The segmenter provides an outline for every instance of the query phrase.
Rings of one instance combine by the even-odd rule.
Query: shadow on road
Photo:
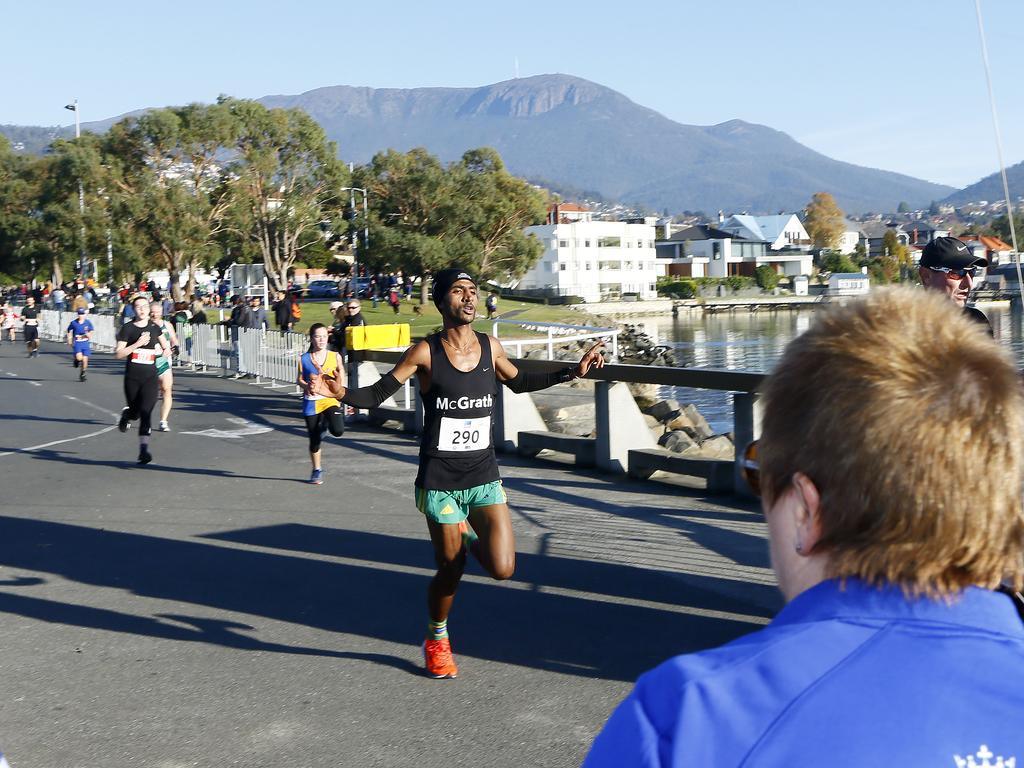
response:
[[[55,574],[70,580],[150,598],[180,602],[339,633],[356,635],[415,646],[425,630],[425,589],[433,567],[428,541],[302,525],[285,525],[209,535],[206,541],[184,541],[20,518],[0,517],[1,563],[8,568]],[[755,623],[684,612],[686,606],[758,616],[769,616],[775,599],[768,587],[752,585],[745,601],[725,595],[710,578],[661,573],[630,566],[520,554],[518,579],[534,586],[529,590],[493,583],[464,582],[451,619],[456,654],[576,675],[628,681],[670,655],[715,646],[757,628]],[[300,648],[261,640],[258,621],[251,626],[214,618],[142,616],[0,592],[0,611],[59,623],[245,649],[329,655],[353,655],[344,649]],[[363,560],[367,565],[332,562],[284,553],[244,550],[218,545],[216,540]],[[615,599],[633,597],[673,604],[673,609],[621,604]],[[406,661],[376,654],[355,657],[419,671]],[[557,593],[563,588],[611,596],[610,600]],[[424,568],[423,574],[388,569],[391,564]]]

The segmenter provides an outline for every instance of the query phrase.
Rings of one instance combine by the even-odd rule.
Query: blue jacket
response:
[[[767,628],[710,651],[676,657],[642,676],[629,696],[617,708],[593,744],[584,768],[735,766],[940,766],[997,765],[997,757],[1024,767],[1024,624],[1008,596],[971,587],[952,602],[906,599],[897,588],[875,589],[850,579],[844,589],[834,580],[819,584],[790,601]]]

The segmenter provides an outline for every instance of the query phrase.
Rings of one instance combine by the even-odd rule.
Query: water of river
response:
[[[673,347],[679,365],[687,367],[710,368],[767,372],[773,368],[789,341],[808,328],[817,309],[768,313],[722,313],[710,315],[686,314],[673,318],[643,319],[635,323],[659,343]],[[677,399],[680,403],[695,403],[717,433],[732,431],[732,397],[730,393],[683,388],[665,387],[661,397]],[[1024,315],[1002,307],[984,307],[998,341],[1012,350],[1020,367],[1024,369]]]

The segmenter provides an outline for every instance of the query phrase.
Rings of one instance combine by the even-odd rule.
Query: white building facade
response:
[[[549,290],[552,295],[581,297],[588,303],[626,298],[653,299],[657,297],[657,277],[664,274],[664,267],[659,265],[656,257],[654,217],[642,222],[593,221],[587,213],[574,221],[559,217],[561,222],[527,227],[524,231],[540,240],[544,247],[542,258],[519,280],[518,290]]]

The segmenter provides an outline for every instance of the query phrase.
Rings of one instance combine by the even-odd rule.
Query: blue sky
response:
[[[734,118],[769,125],[831,157],[962,187],[995,170],[996,156],[973,0],[801,0],[714,2],[651,0],[639,5],[601,0],[584,4],[540,2],[335,2],[317,1],[224,3],[183,0],[172,6],[114,0],[43,2],[6,2],[0,8],[5,33],[0,52],[0,123],[51,125],[71,122],[62,105],[78,97],[83,121],[111,117],[136,108],[212,100],[221,92],[240,97],[295,93],[337,84],[379,87],[476,86],[513,78],[517,67],[521,76],[558,72],[589,78],[682,123],[711,124]],[[1019,0],[981,0],[1008,165],[1024,159],[1024,80],[1018,52],[1024,48],[1024,4]]]

